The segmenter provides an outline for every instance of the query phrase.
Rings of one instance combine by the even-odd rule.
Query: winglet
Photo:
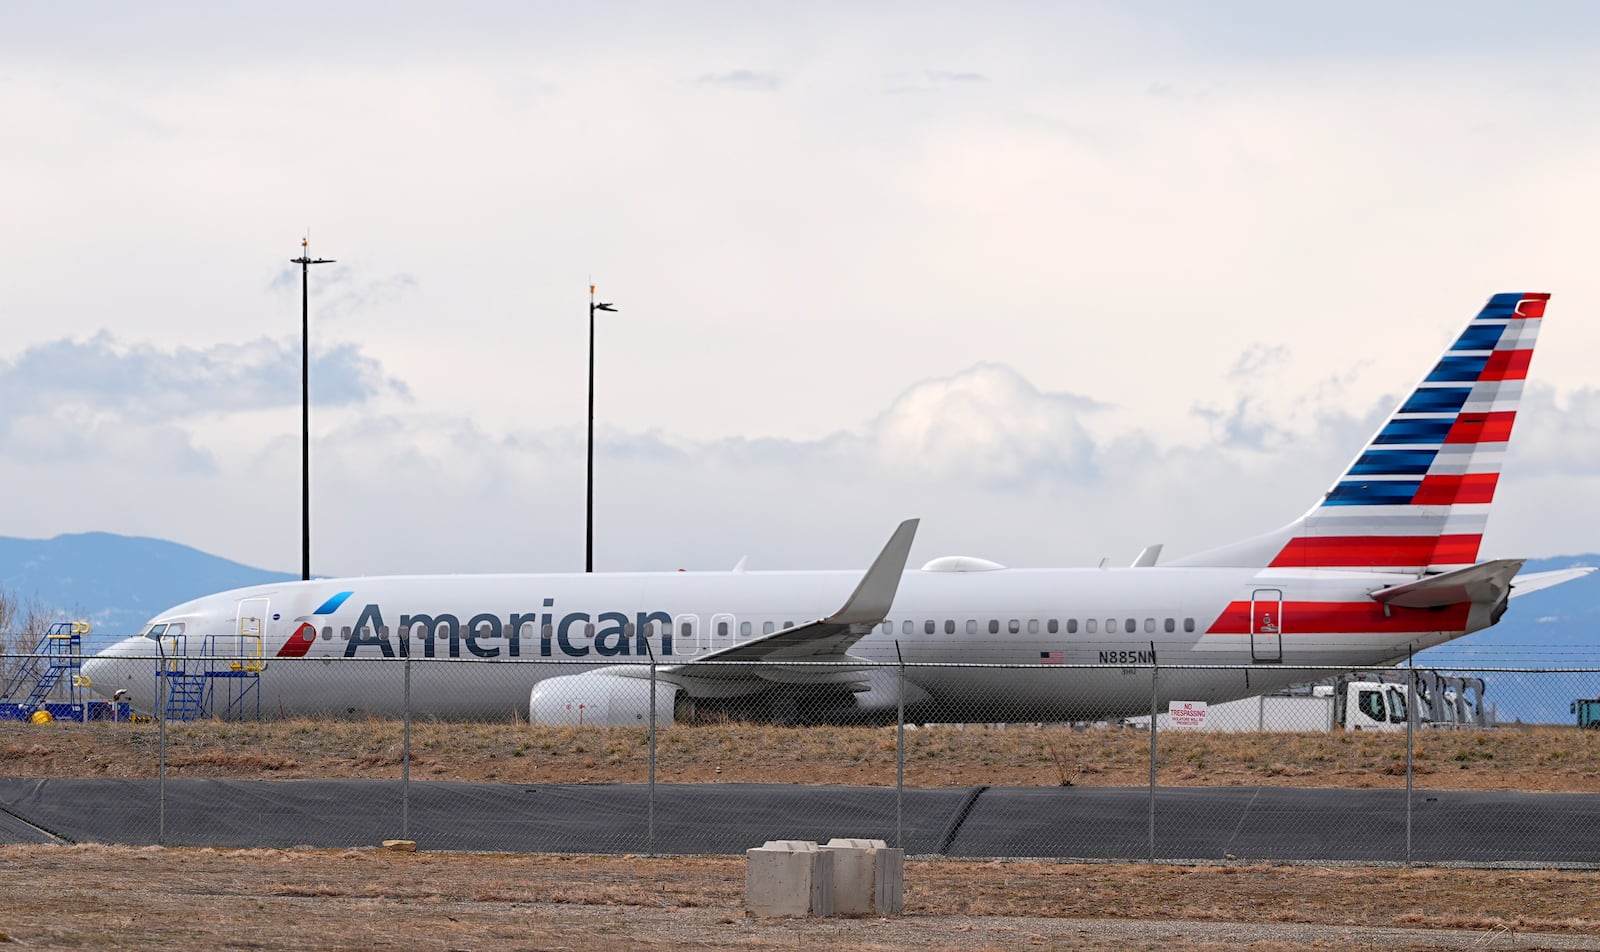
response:
[[[821,621],[825,624],[878,624],[890,611],[920,520],[914,518],[903,521],[865,574],[849,598],[838,611]]]
[[[1154,544],[1145,547],[1133,563],[1131,567],[1150,567],[1155,566],[1164,546],[1160,544]]]

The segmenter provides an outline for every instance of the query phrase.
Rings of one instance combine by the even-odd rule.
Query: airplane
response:
[[[232,693],[253,684],[260,715],[411,712],[438,717],[526,716],[533,724],[609,727],[737,716],[783,723],[916,722],[1092,722],[1147,713],[1168,700],[1222,701],[1264,693],[1326,675],[1306,668],[1371,669],[1494,625],[1511,598],[1586,574],[1582,568],[1519,576],[1522,559],[1478,560],[1478,551],[1549,294],[1503,293],[1492,296],[1345,470],[1305,514],[1275,531],[1158,565],[1160,546],[1149,546],[1128,568],[1019,569],[968,556],[938,557],[916,570],[905,569],[918,521],[903,521],[866,571],[704,572],[366,577],[283,582],[217,593],[161,612],[139,633],[84,661],[83,671],[97,691],[125,690],[139,710],[156,708],[159,670],[189,676],[201,658]]]

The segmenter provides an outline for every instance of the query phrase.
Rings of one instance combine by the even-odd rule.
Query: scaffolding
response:
[[[181,635],[163,639],[166,650],[157,675],[158,682],[165,679],[165,689],[157,683],[157,697],[165,697],[164,714],[168,720],[189,721],[211,717],[227,720],[260,719],[260,675],[265,667],[263,642],[259,635],[204,636],[199,654],[189,655],[187,635]]]
[[[82,673],[83,639],[92,629],[85,620],[53,623],[41,637],[33,653],[20,659],[0,690],[0,719],[46,722],[58,719],[83,721],[98,719],[126,718],[126,704],[90,700],[87,693],[90,686],[89,678]]]

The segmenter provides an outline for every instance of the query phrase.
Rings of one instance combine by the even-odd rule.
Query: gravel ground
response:
[[[744,914],[742,858],[571,857],[350,850],[230,850],[70,846],[0,847],[0,934],[20,948],[159,949],[204,952],[225,949],[781,949],[951,950],[1096,949],[1600,949],[1600,906],[1594,899],[1599,874],[1574,872],[1242,866],[1210,867],[1017,863],[913,862],[906,870],[906,916],[893,919],[751,919]]]

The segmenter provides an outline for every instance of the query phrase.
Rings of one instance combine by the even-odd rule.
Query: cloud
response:
[[[239,343],[222,343],[203,348],[178,347],[166,350],[147,343],[124,343],[104,331],[87,340],[62,339],[31,347],[11,361],[0,361],[0,400],[8,409],[8,420],[40,411],[54,412],[66,407],[77,407],[127,420],[170,420],[298,404],[301,351],[297,345],[265,338]],[[382,393],[407,394],[405,383],[386,377],[378,363],[352,344],[340,344],[312,355],[311,380],[317,404],[338,406],[362,402]]]
[[[320,323],[392,303],[414,292],[419,284],[413,275],[403,272],[376,277],[366,277],[352,267],[335,262],[329,267],[317,267],[312,269],[308,287],[309,296],[317,301],[312,318]],[[267,288],[274,293],[300,292],[302,279],[301,267],[291,265],[277,272]]]
[[[742,91],[765,92],[774,92],[781,87],[782,81],[776,74],[745,69],[737,69],[722,73],[702,74],[695,79],[696,85]]]
[[[923,473],[940,478],[972,480],[989,486],[1016,486],[1061,481],[1083,482],[1094,478],[1094,443],[1079,418],[1100,406],[1092,400],[1069,394],[1044,394],[1009,367],[984,363],[949,377],[923,381],[902,394],[874,423],[870,432],[877,458],[884,467]]]
[[[1327,408],[1271,439],[1241,442],[1228,428],[1180,444],[1136,428],[1105,426],[1114,408],[1072,394],[1042,390],[1009,366],[985,363],[909,386],[874,417],[815,439],[765,437],[687,438],[667,432],[601,427],[594,457],[596,565],[607,570],[725,568],[747,554],[754,568],[863,567],[900,518],[923,517],[913,564],[943,554],[979,555],[1012,565],[1094,565],[1103,555],[1122,563],[1147,543],[1164,542],[1173,557],[1247,537],[1290,521],[1317,499],[1363,444],[1392,402],[1357,412]],[[582,565],[585,434],[581,427],[493,429],[466,416],[419,411],[412,402],[369,399],[314,418],[312,454],[314,570],[340,574],[572,570]],[[23,448],[0,459],[0,480],[29,505],[14,509],[10,533],[40,535],[95,529],[174,539],[265,568],[292,569],[298,561],[299,415],[218,410],[211,425],[142,411],[118,415],[77,404],[59,415],[26,414],[11,423],[10,443]],[[1553,475],[1507,467],[1485,551],[1513,555],[1591,548],[1600,523],[1595,471]],[[1583,427],[1583,407],[1539,406],[1538,422],[1520,420],[1518,437],[1537,447]],[[1550,499],[1562,500],[1562,518],[1552,523]]]

